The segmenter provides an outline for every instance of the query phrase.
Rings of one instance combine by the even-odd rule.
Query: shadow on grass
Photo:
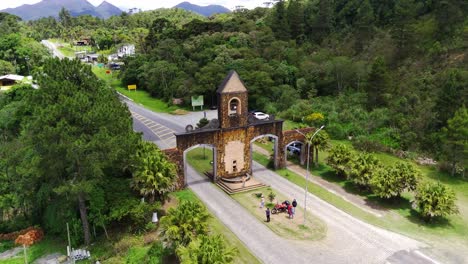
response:
[[[413,210],[411,206],[411,203],[409,199],[402,197],[397,197],[390,199],[384,199],[379,197],[371,194],[366,196],[366,203],[376,205],[374,206],[379,206],[380,209],[393,210]]]
[[[463,179],[460,175],[453,175],[455,176],[449,175],[451,174],[447,172],[443,172],[437,169],[436,167],[432,166],[433,167],[428,167],[424,168],[428,177],[434,180],[438,180],[445,184],[454,185],[467,184],[468,182],[468,178]]]
[[[445,229],[450,228],[455,228],[453,224],[450,221],[450,220],[444,217],[435,217],[429,221],[425,221],[417,211],[413,209],[411,209],[410,214],[406,218],[411,222],[419,226],[423,226],[426,228],[433,229],[437,229],[441,228]]]
[[[346,182],[346,178],[345,180],[343,177],[336,174],[335,171],[331,170],[326,166],[322,164],[317,165],[319,166],[314,166],[312,169],[312,173],[321,177],[321,178],[330,182],[337,183],[341,183]]]

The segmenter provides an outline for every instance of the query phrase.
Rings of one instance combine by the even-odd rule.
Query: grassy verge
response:
[[[308,188],[309,192],[315,195],[323,200],[348,213],[366,221],[376,219],[373,215],[346,201],[340,197],[334,194],[311,182],[309,182]],[[275,173],[303,188],[305,188],[306,181],[305,178],[293,172],[286,169],[280,169],[275,171]],[[265,156],[255,152],[253,154],[253,159],[264,166],[267,166],[269,162],[269,158]]]
[[[260,147],[265,150],[271,155],[274,153],[274,143],[272,141],[264,140],[256,140],[254,143],[255,145]],[[264,139],[266,139],[265,137]]]
[[[14,247],[15,247],[14,242],[12,241],[0,241],[0,253],[4,252]]]
[[[327,202],[357,218],[377,226],[418,239],[422,240],[429,244],[437,245],[437,247],[449,253],[447,255],[455,256],[466,249],[466,237],[468,237],[468,223],[467,208],[468,200],[465,198],[468,193],[466,190],[467,183],[454,179],[449,179],[441,173],[423,166],[416,165],[422,171],[426,180],[436,178],[449,185],[457,192],[460,215],[452,215],[444,219],[439,219],[431,223],[427,223],[421,220],[416,212],[411,206],[411,201],[414,196],[410,193],[404,193],[399,201],[388,201],[380,199],[371,194],[363,194],[358,192],[351,183],[343,179],[336,177],[332,169],[323,163],[328,154],[325,151],[319,158],[321,165],[312,169],[313,174],[341,186],[350,193],[361,195],[366,199],[388,210],[386,214],[380,218],[368,213],[337,196],[312,183],[308,184],[310,192]],[[305,187],[305,178],[294,173],[286,169],[275,170],[275,172],[299,186]],[[254,152],[253,159],[264,165],[268,164],[270,158]],[[378,155],[384,157],[383,162],[394,162],[396,158],[390,155],[381,153]],[[438,174],[435,176],[429,174],[431,173]]]
[[[134,102],[144,106],[146,108],[156,112],[169,113],[178,113],[174,111],[182,110],[178,107],[173,105],[169,105],[165,102],[159,99],[153,97],[147,92],[143,90],[129,90],[123,86],[121,82],[117,77],[115,72],[108,74],[106,72],[107,68],[100,68],[95,66],[92,69],[96,76],[102,80],[103,80],[117,91],[133,100]]]
[[[37,259],[45,255],[53,253],[57,253],[66,254],[66,243],[52,238],[47,237],[38,243],[31,246],[27,248],[27,255],[28,263],[31,263]],[[22,250],[17,256],[9,259],[0,260],[0,264],[24,264],[24,256]]]
[[[289,219],[287,213],[271,214],[271,223],[265,223],[267,227],[280,236],[288,239],[301,240],[319,240],[325,237],[327,228],[325,223],[319,218],[309,212],[307,214],[306,225],[303,225],[304,213],[301,207],[296,210],[295,219]],[[265,208],[259,208],[260,200],[257,196],[258,193],[262,193],[266,197],[271,192],[276,194],[275,200],[280,201],[291,200],[291,198],[283,196],[276,191],[268,187],[257,189],[252,191],[235,194],[231,196],[261,222],[265,222],[266,218],[265,213]],[[270,208],[274,208],[274,203],[268,203],[266,206]]]
[[[90,46],[73,46],[69,43],[66,43],[59,39],[49,39],[49,41],[56,44],[57,45],[57,49],[65,56],[74,58],[75,56],[75,52],[84,51],[92,51],[92,47]]]
[[[212,149],[208,148],[199,147],[192,150],[187,153],[187,159],[192,167],[197,171],[203,174],[204,173],[208,171],[208,172],[212,172],[213,168],[213,166],[211,163],[213,159],[213,154]]]
[[[221,221],[214,217],[212,217],[208,220],[208,224],[211,233],[216,235],[218,234],[222,235],[229,246],[237,248],[239,253],[238,253],[234,262],[238,264],[243,263],[250,263],[255,264],[260,263],[237,237],[237,236],[228,229]],[[191,190],[187,189],[174,193],[174,195],[180,200],[186,200],[197,201],[201,202],[195,194]]]
[[[282,213],[275,215],[271,215],[272,223],[267,225],[272,231],[283,237],[290,239],[317,240],[325,237],[326,229],[326,224],[313,214],[308,213],[307,222],[305,226],[299,221],[288,219],[286,213]],[[277,194],[275,200],[279,201],[290,200],[292,199],[281,195],[276,191],[269,188],[265,188],[237,194],[231,196],[259,220],[263,222],[265,219],[265,214],[264,209],[259,209],[259,198],[254,197],[256,193],[264,193],[265,198],[269,192]],[[212,159],[212,150],[210,149],[196,148],[187,153],[187,159],[189,164],[197,171],[202,174],[206,171],[212,170],[212,166],[210,162]],[[303,210],[297,210],[296,219],[303,219]],[[269,204],[268,207],[272,208],[275,204]]]

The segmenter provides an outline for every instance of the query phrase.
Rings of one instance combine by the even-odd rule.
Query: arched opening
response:
[[[187,169],[188,165],[192,166],[196,171],[206,176],[213,181],[216,181],[217,174],[216,157],[216,146],[209,144],[198,144],[186,149],[183,153],[183,161],[185,180],[185,185],[187,185]]]
[[[273,165],[276,169],[278,166],[278,161],[277,157],[278,153],[278,136],[271,134],[264,134],[253,138],[250,142],[250,149],[251,165],[254,156],[254,152],[260,155],[266,156],[273,161]]]
[[[229,109],[228,113],[230,116],[235,115],[240,115],[240,110],[241,108],[240,101],[237,97],[233,98],[229,101]]]
[[[302,165],[305,163],[305,159],[307,154],[307,146],[304,142],[295,140],[286,144],[283,151],[285,156],[284,159],[286,163],[286,167],[287,166],[289,162]]]

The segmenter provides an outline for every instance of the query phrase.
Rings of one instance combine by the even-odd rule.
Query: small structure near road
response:
[[[23,83],[30,84],[36,89],[38,88],[36,84],[34,86],[32,76],[24,76],[13,74],[7,74],[9,75],[0,76],[0,91],[5,91],[11,89],[12,86]]]
[[[178,165],[179,179],[179,187],[181,188],[186,185],[185,176],[187,171],[186,160],[187,152],[200,146],[205,146],[213,148],[213,172],[210,178],[228,193],[232,193],[263,186],[260,182],[254,181],[252,177],[252,143],[259,138],[268,137],[274,139],[274,151],[273,160],[274,168],[284,167],[286,163],[286,147],[293,142],[304,142],[304,136],[296,131],[283,131],[283,120],[277,120],[271,115],[269,119],[261,120],[257,119],[248,113],[248,92],[236,71],[231,71],[217,90],[218,104],[218,119],[214,119],[201,129],[193,130],[193,126],[189,125],[185,133],[176,134],[176,149],[165,150],[166,155]],[[300,131],[305,134],[313,130],[313,128],[305,128]],[[246,180],[245,185],[242,179]]]

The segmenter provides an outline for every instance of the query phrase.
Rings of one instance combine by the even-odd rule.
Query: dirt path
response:
[[[329,182],[315,175],[311,175],[309,180],[315,184],[342,198],[347,201],[351,203],[365,211],[370,213],[378,217],[382,217],[386,212],[386,210],[368,202],[364,197],[354,194],[349,193],[340,186]],[[287,169],[303,177],[307,176],[306,175],[306,170],[300,166],[287,161]],[[253,144],[253,150],[265,156],[269,156],[268,151],[258,146]]]

